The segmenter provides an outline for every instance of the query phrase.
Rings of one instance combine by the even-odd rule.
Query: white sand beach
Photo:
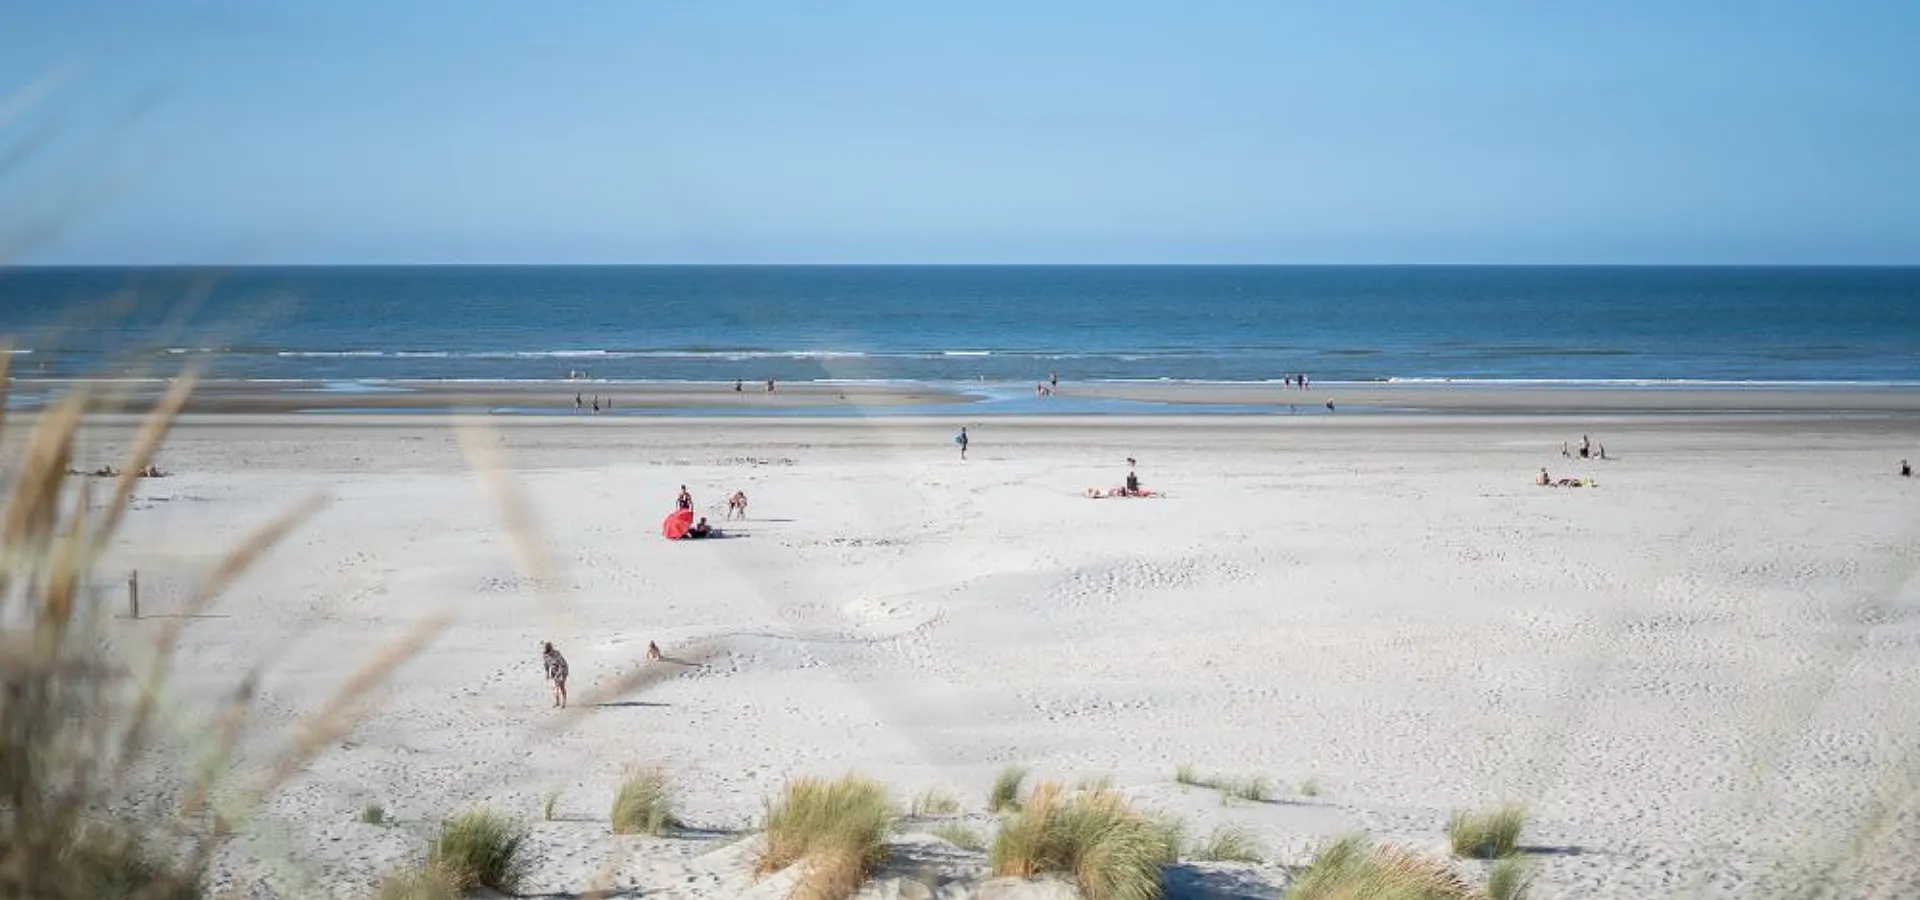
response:
[[[993,774],[1012,762],[1067,782],[1103,775],[1142,806],[1184,818],[1196,835],[1223,821],[1250,825],[1273,852],[1264,866],[1189,866],[1169,875],[1174,897],[1271,896],[1320,841],[1357,830],[1442,853],[1449,813],[1512,799],[1528,804],[1537,898],[1767,897],[1821,879],[1841,881],[1833,897],[1920,897],[1920,730],[1920,481],[1894,477],[1901,456],[1920,460],[1920,420],[1904,414],[1839,417],[1805,414],[1021,420],[973,422],[970,459],[958,460],[950,421],[524,420],[489,423],[554,568],[545,589],[518,567],[500,518],[444,418],[205,415],[180,425],[160,461],[174,476],[147,482],[104,572],[140,571],[143,619],[115,626],[127,642],[158,630],[223,548],[304,496],[326,494],[330,504],[184,631],[176,701],[204,716],[256,666],[263,672],[250,759],[290,739],[291,726],[413,622],[449,610],[456,623],[399,673],[366,723],[297,777],[220,865],[219,881],[255,895],[365,896],[382,875],[418,853],[439,816],[488,805],[534,823],[533,896],[578,896],[601,874],[644,897],[715,900],[756,895],[729,832],[751,826],[785,778],[858,771],[911,796],[936,786],[953,792],[977,825]],[[606,815],[622,769],[633,763],[664,765],[693,832],[667,839],[611,836]],[[546,639],[569,657],[576,701],[641,666],[650,640],[672,657],[716,646],[705,664],[652,663],[670,677],[648,691],[563,715],[549,706],[537,652]],[[730,540],[668,543],[657,530],[682,483]],[[1275,782],[1275,801],[1224,803],[1215,791],[1174,783],[1177,766]],[[83,466],[117,462],[132,429],[108,421],[88,428]],[[902,854],[957,878],[979,859],[902,839]],[[1089,499],[1083,490],[1119,484],[1129,455],[1158,499]],[[1588,432],[1612,460],[1565,460],[1559,449]],[[1541,466],[1598,486],[1546,490],[1531,483]],[[721,522],[725,493],[750,494],[748,521]],[[357,822],[367,803],[384,804],[396,827]],[[542,798],[556,790],[555,820],[542,821]]]

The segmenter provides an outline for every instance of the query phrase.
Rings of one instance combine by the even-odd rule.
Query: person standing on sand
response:
[[[542,661],[545,674],[553,695],[553,707],[558,708],[565,708],[567,704],[567,682],[569,671],[567,662],[551,642],[542,642]]]
[[[959,448],[960,459],[964,461],[967,457],[967,452],[970,440],[966,427],[962,426],[954,439]]]
[[[694,505],[693,498],[685,485],[682,485],[676,500],[676,508],[680,510],[692,510]]]
[[[1049,372],[1049,388],[1052,390],[1057,390],[1058,382],[1057,372]]]

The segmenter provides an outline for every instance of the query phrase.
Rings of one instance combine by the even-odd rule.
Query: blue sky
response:
[[[0,4],[0,237],[16,262],[1667,262],[1920,264],[1920,2],[1629,2],[1015,3],[372,0],[187,2],[67,0]]]

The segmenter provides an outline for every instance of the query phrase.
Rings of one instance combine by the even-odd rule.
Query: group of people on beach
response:
[[[75,470],[69,470],[67,474],[71,476],[81,476],[99,478],[116,478],[121,476],[121,470],[111,465],[105,465],[85,473]],[[159,478],[168,477],[168,473],[160,469],[157,465],[148,464],[136,470],[134,476],[138,478]]]
[[[737,516],[742,522],[747,518],[748,500],[745,491],[736,489],[727,497],[726,521],[732,521]],[[706,517],[699,517],[686,533],[682,535],[682,539],[703,539],[723,536],[719,530],[711,526]],[[676,498],[676,510],[690,512],[694,510],[694,499],[687,486],[682,485]]]
[[[1577,451],[1578,458],[1585,459],[1599,459],[1604,460],[1608,458],[1603,444],[1596,444],[1590,440],[1589,436],[1583,434],[1581,442]],[[1570,446],[1569,442],[1563,442],[1561,455],[1565,458],[1573,458],[1575,452]]]
[[[770,394],[776,393],[776,381],[772,378],[767,378],[764,383],[764,392]],[[737,378],[733,389],[735,393],[744,393],[744,381]]]
[[[609,411],[613,409],[612,397],[605,398],[604,404],[600,395],[596,394],[591,398],[590,408],[593,413],[599,413],[604,409]],[[582,393],[576,393],[574,400],[574,409],[578,412],[590,407]]]
[[[1310,386],[1310,381],[1308,375],[1301,373],[1284,376],[1283,381],[1286,387],[1290,389],[1307,390]]]
[[[1137,472],[1137,459],[1127,456],[1126,461],[1128,469],[1121,486],[1116,488],[1101,489],[1096,487],[1087,489],[1084,495],[1090,498],[1119,497],[1140,498],[1160,496],[1155,492],[1144,488]]]

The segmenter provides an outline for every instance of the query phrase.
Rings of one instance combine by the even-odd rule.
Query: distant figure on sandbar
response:
[[[959,448],[960,459],[965,460],[967,457],[967,452],[970,441],[966,427],[962,426],[955,438],[955,442]]]
[[[1907,478],[1912,478],[1912,468],[1907,459],[1900,460],[1899,473],[1900,477]]]
[[[553,698],[553,706],[557,708],[565,708],[567,701],[567,689],[566,685],[569,673],[567,661],[551,642],[542,642],[542,661],[546,679],[550,686]]]

